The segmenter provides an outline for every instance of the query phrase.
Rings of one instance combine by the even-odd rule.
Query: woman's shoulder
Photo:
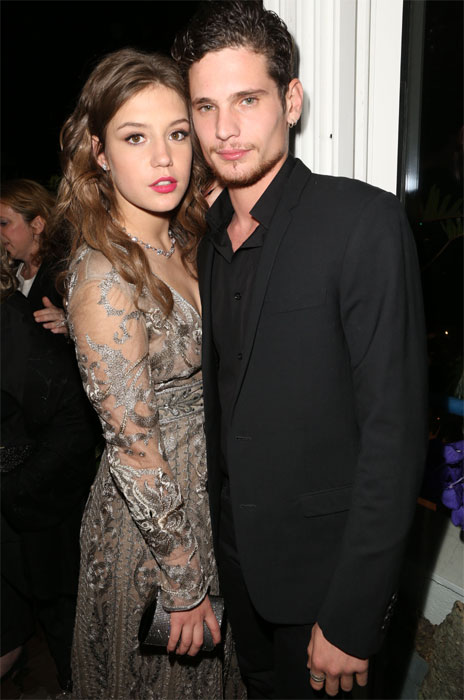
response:
[[[102,252],[92,248],[86,244],[78,249],[71,261],[68,273],[68,304],[78,289],[82,289],[85,286],[97,286],[106,294],[112,289],[116,290],[124,296],[129,297],[133,297],[133,291],[130,284],[123,280],[113,264]]]
[[[113,270],[113,266],[109,259],[101,252],[92,248],[87,245],[82,245],[76,252],[70,263],[70,268],[69,270],[71,274],[78,274],[81,281],[96,278],[102,278],[107,276]]]

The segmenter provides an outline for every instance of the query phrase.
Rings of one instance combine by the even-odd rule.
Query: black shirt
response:
[[[289,156],[279,171],[250,212],[253,218],[259,222],[258,227],[234,253],[227,229],[234,212],[228,192],[224,190],[206,215],[209,226],[209,237],[214,247],[214,253],[212,271],[211,305],[213,339],[218,359],[218,389],[221,408],[221,446],[224,454],[228,426],[230,422],[232,406],[242,359],[243,346],[250,303],[253,291],[255,274],[259,264],[262,248],[285,182],[294,165],[294,159]]]

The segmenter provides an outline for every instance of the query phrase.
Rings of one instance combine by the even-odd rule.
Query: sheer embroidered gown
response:
[[[173,289],[174,308],[167,320],[153,300],[146,297],[135,308],[133,287],[122,280],[103,255],[84,246],[72,265],[68,303],[70,326],[85,389],[101,420],[106,446],[87,506],[81,530],[81,567],[73,655],[74,697],[79,698],[136,698],[142,700],[160,698],[205,698],[238,697],[242,695],[236,672],[231,672],[231,645],[227,638],[223,664],[218,656],[184,657],[174,663],[166,653],[142,653],[136,637],[143,612],[158,583],[162,586],[164,607],[172,610],[194,607],[207,591],[219,593],[213,553],[206,486],[206,462],[203,426],[201,360],[201,320],[196,310]]]

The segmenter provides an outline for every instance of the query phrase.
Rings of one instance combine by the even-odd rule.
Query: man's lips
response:
[[[162,177],[150,185],[151,189],[159,193],[167,193],[171,192],[175,190],[177,186],[177,179],[170,177]]]
[[[227,160],[233,161],[238,160],[242,157],[249,152],[250,149],[229,149],[225,150],[217,150],[216,152],[222,159]]]

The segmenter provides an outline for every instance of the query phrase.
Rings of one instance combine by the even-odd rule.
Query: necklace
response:
[[[143,241],[136,236],[128,232],[125,227],[121,227],[121,230],[134,242],[139,244],[145,248],[153,251],[157,253],[157,255],[161,255],[169,259],[172,255],[174,253],[176,240],[171,230],[169,228],[168,235],[171,242],[171,247],[168,251],[155,247],[150,244]]]

